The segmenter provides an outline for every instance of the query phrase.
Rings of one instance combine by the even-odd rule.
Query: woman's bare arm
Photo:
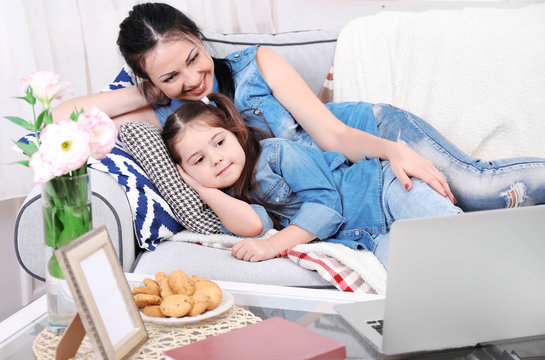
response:
[[[90,110],[93,106],[98,108],[112,118],[118,127],[122,124],[131,121],[142,121],[151,123],[155,125],[160,126],[158,119],[153,110],[136,86],[130,86],[128,87],[106,92],[92,94],[67,100],[61,103],[52,110],[54,120],[57,121],[68,118],[73,111],[86,110]]]
[[[437,170],[433,164],[403,144],[393,142],[347,126],[335,117],[316,96],[293,67],[273,51],[259,46],[257,54],[257,64],[266,82],[272,90],[275,97],[294,117],[299,124],[303,127],[322,149],[329,151],[338,151],[354,162],[367,157],[376,157],[386,160],[390,160],[393,172],[405,187],[409,190],[413,187],[409,176],[414,176],[425,181],[443,196],[447,196],[454,202],[454,198],[445,177]]]

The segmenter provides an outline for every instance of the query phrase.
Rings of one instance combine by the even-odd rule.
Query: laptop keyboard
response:
[[[374,329],[380,334],[382,335],[383,331],[383,327],[384,321],[382,320],[370,320],[372,321],[367,321],[368,326],[369,325]]]

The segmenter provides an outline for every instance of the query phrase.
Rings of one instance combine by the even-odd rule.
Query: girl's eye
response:
[[[204,157],[199,157],[195,162],[196,165],[203,162],[204,161]]]
[[[223,139],[219,141],[218,140],[217,146],[219,146],[223,145],[223,144],[225,140]]]

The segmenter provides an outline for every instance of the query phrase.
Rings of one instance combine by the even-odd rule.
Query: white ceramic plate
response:
[[[140,314],[143,320],[154,323],[170,325],[177,325],[195,323],[207,319],[214,317],[223,313],[230,309],[234,304],[234,300],[233,295],[229,292],[222,289],[222,300],[215,309],[211,310],[199,315],[193,316],[187,316],[179,318],[173,318],[151,317],[146,315],[140,310]]]

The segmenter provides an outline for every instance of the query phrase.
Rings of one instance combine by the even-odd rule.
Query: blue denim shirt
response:
[[[381,173],[378,159],[362,160],[352,164],[342,155],[336,152],[324,152],[316,148],[280,138],[272,138],[261,141],[262,151],[256,167],[257,194],[266,202],[282,206],[279,211],[274,211],[283,227],[294,224],[312,233],[319,239],[342,243],[352,248],[365,248],[373,251],[376,245],[372,235],[386,232],[385,218],[382,209],[382,193],[378,192],[374,185],[379,178]],[[265,232],[272,227],[272,222],[266,212],[258,205],[252,205],[262,220]]]
[[[344,225],[338,224],[338,229],[327,236],[310,231],[320,238],[342,243],[353,248],[360,248],[363,243],[367,248],[374,249],[371,234],[383,233],[385,229],[384,215],[381,198],[382,190],[382,176],[380,162],[376,159],[359,162],[355,164],[354,170],[348,171],[349,177],[357,174],[352,185],[341,176],[345,168],[351,168],[347,160],[339,153],[322,153],[324,158],[336,180],[335,184],[341,185],[340,191],[345,199],[341,199],[341,209],[331,208],[346,218]],[[234,103],[240,111],[250,109],[255,113],[248,120],[248,124],[267,130],[267,123],[276,137],[292,140],[297,143],[306,145],[317,150],[316,154],[322,154],[320,148],[284,107],[274,97],[270,88],[261,75],[256,60],[257,45],[230,54],[226,58],[230,61],[235,87]],[[377,127],[371,104],[362,102],[326,103],[329,110],[340,120],[349,126],[377,135]],[[155,111],[163,125],[166,119],[183,101],[173,100],[170,105],[156,107]],[[264,209],[256,205],[254,207],[264,222],[264,230],[273,226]],[[316,219],[322,219],[318,213],[305,221],[312,223],[317,223]],[[260,162],[265,161],[268,152],[264,147]],[[214,79],[214,93],[218,88],[218,82]],[[304,205],[304,209],[317,207],[313,205]],[[326,208],[330,205],[320,204]],[[285,182],[290,183],[288,178]],[[309,214],[306,210],[304,214]]]

